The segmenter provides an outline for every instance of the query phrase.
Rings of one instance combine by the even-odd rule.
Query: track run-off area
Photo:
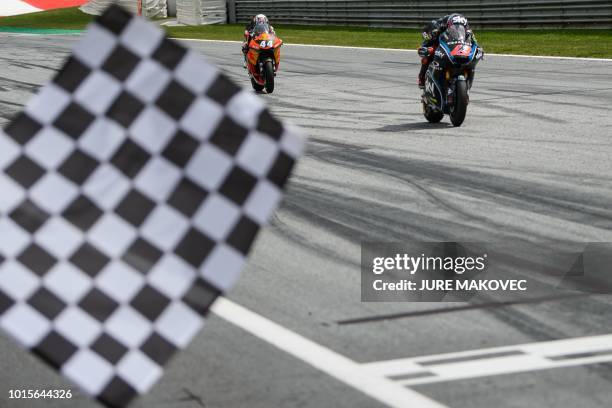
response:
[[[452,303],[361,303],[360,298],[360,242],[365,241],[448,241],[479,242],[515,240],[523,244],[552,245],[555,241],[612,242],[612,114],[612,61],[488,56],[478,67],[465,123],[454,129],[446,118],[438,125],[427,124],[421,113],[420,92],[415,84],[419,62],[415,52],[408,51],[284,45],[274,95],[260,94],[279,117],[301,126],[309,137],[307,155],[298,165],[281,208],[256,243],[242,279],[227,299],[220,299],[204,329],[189,348],[172,361],[160,383],[134,407],[204,407],[452,407],[608,407],[612,405],[612,297],[604,295],[558,298],[507,305],[464,308]],[[0,34],[0,124],[4,125],[57,70],[78,37]],[[0,385],[0,407],[96,407],[76,390],[73,400],[8,400],[8,389],[71,388],[69,384],[3,335],[0,339]],[[244,87],[251,87],[242,64],[239,42],[184,41]]]

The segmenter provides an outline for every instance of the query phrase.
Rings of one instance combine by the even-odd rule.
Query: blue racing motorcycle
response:
[[[445,114],[449,114],[453,126],[460,126],[465,118],[469,101],[469,94],[474,78],[475,68],[479,60],[483,58],[483,51],[471,35],[466,35],[466,27],[461,24],[452,24],[440,35],[439,44],[434,53],[434,58],[427,71],[425,85],[422,97],[423,113],[426,119],[432,123],[440,122]]]

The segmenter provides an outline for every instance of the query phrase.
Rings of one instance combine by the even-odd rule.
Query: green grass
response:
[[[477,38],[487,53],[497,53],[583,57],[612,58],[612,30],[590,30],[564,29],[562,30],[477,30]],[[295,43],[368,47],[415,49],[420,44],[420,34],[419,30],[401,29],[387,29],[352,27],[304,26],[282,25],[275,25],[276,32],[288,44]],[[65,9],[0,18],[0,31],[15,29],[83,29],[92,18],[75,8]],[[166,29],[172,37],[223,40],[242,40],[243,24],[189,27],[167,27]]]
[[[478,41],[488,53],[497,53],[577,57],[612,58],[612,30],[562,29],[558,30],[537,30],[483,31],[476,31]]]
[[[0,28],[9,28],[46,29],[81,30],[92,20],[92,16],[87,15],[76,8],[61,9],[7,17],[0,17]]]

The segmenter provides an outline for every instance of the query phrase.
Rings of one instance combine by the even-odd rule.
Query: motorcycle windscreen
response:
[[[253,32],[255,36],[265,33],[270,33],[270,28],[268,24],[258,24],[254,26]]]
[[[447,30],[442,34],[442,38],[445,42],[449,44],[464,43],[466,42],[466,30],[465,26],[458,24],[454,24],[447,28]]]

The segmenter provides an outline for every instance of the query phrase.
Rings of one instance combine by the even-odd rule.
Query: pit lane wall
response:
[[[167,17],[167,0],[141,0],[139,3],[138,0],[90,0],[80,7],[81,11],[93,15],[100,15],[112,4],[117,4],[129,11],[135,14],[138,13],[140,7],[141,16],[142,15],[148,18],[163,18]]]
[[[176,11],[178,23],[192,25],[211,24],[224,23],[228,21],[226,0],[176,0]]]
[[[118,4],[132,13],[137,13],[139,4],[140,6],[142,15],[148,18],[164,18],[170,16],[176,16],[178,23],[189,25],[214,24],[227,22],[227,9],[226,0],[139,0],[98,0],[89,0],[86,4],[81,7],[81,10],[89,14],[99,15],[112,3]]]
[[[247,22],[250,16],[263,12],[276,24],[331,25],[412,28],[421,28],[426,21],[457,11],[467,16],[472,26],[476,28],[612,28],[612,0],[469,0],[447,1],[434,0],[422,1],[348,0],[321,0],[309,1],[287,0],[228,0],[228,22]]]

